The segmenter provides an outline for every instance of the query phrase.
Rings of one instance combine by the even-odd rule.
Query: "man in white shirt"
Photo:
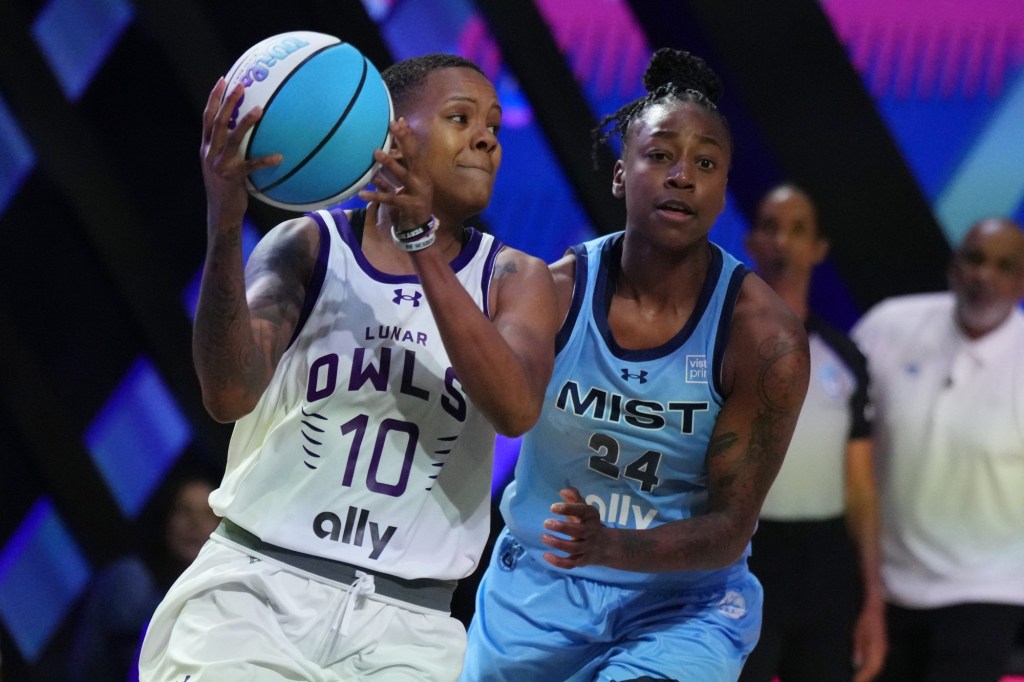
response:
[[[1004,218],[988,218],[973,226],[955,253],[949,272],[950,292],[897,297],[878,304],[855,325],[852,335],[868,359],[873,402],[880,491],[882,571],[887,596],[890,654],[881,680],[994,680],[1002,675],[1016,634],[1024,620],[1024,314],[1018,304],[1024,296],[1024,232],[1018,223]]]

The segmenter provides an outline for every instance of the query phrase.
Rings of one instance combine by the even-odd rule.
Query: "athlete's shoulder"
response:
[[[806,339],[806,334],[803,324],[773,289],[755,272],[744,270],[733,317],[734,327],[748,325],[769,335],[780,333]]]
[[[549,265],[549,270],[553,279],[559,306],[560,316],[563,320],[571,302],[575,288],[576,271],[578,262],[576,251],[568,250],[562,257]]]
[[[789,375],[797,384],[801,379],[805,388],[809,372],[810,354],[806,331],[802,322],[763,279],[753,272],[747,272],[743,277],[732,316],[727,344],[724,385],[730,385],[734,372],[748,370],[755,375],[768,371],[781,375]]]
[[[572,279],[586,276],[586,269],[599,269],[603,266],[607,266],[617,249],[621,246],[624,232],[621,231],[599,236],[570,246],[562,257],[550,266],[554,274]]]
[[[299,283],[307,280],[318,257],[321,237],[318,225],[307,215],[282,222],[270,229],[259,241],[246,262],[247,275],[252,276],[258,273],[275,273],[286,281]]]
[[[752,271],[741,259],[731,252],[713,242],[709,242],[713,250],[717,251],[720,255],[723,265],[723,271],[728,272],[738,271],[741,276]]]
[[[551,276],[547,266],[540,258],[506,245],[501,245],[494,262],[494,275],[496,279],[507,277],[540,278],[548,280]]]
[[[537,316],[555,318],[555,290],[552,275],[546,264],[539,258],[505,245],[501,249],[496,256],[491,274],[493,311],[494,315],[509,313],[520,319],[530,318]],[[552,323],[552,329],[557,326]]]
[[[318,231],[317,224],[310,213],[306,215],[285,220],[272,227],[260,241],[265,242],[276,240],[307,239],[311,238],[311,234]]]

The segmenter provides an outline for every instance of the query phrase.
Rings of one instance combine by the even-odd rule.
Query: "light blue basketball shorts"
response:
[[[735,681],[759,637],[763,589],[752,574],[719,588],[685,591],[670,591],[626,588],[577,577],[547,568],[528,554],[506,529],[502,532],[479,587],[461,682],[560,682],[614,682],[666,680],[693,682]]]

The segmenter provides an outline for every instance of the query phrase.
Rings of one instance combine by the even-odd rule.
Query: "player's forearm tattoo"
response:
[[[308,260],[306,244],[293,240],[275,250],[269,258],[251,274],[253,279],[269,278],[274,280],[305,281],[305,271]],[[275,329],[292,319],[301,308],[305,289],[287,288],[283,286],[272,286],[266,288],[263,295],[253,303],[253,315],[272,324]]]
[[[736,444],[738,440],[737,434],[733,432],[727,432],[716,436],[711,440],[708,447],[707,456],[709,460],[717,457],[724,452],[726,452]]]
[[[245,303],[244,281],[236,276],[231,265],[227,265],[240,247],[240,231],[233,230],[222,234],[208,260],[204,277],[201,305],[205,308],[206,314],[197,315],[193,332],[194,357],[197,368],[212,388],[223,389],[238,375],[240,367],[250,366],[253,360],[251,349],[244,348],[240,350],[223,341],[234,335],[245,322],[241,312]]]
[[[794,344],[788,339],[773,339],[762,344],[759,354],[762,359],[757,385],[758,393],[761,398],[759,410],[751,425],[750,442],[747,453],[747,464],[755,473],[763,470],[765,464],[770,465],[786,447],[799,411],[794,409],[795,398],[803,390],[800,383],[803,375],[792,373],[792,356],[800,354],[807,356],[809,352],[806,344]],[[766,494],[771,478],[753,474],[752,478],[758,495]]]
[[[239,248],[237,238],[225,239],[216,247],[225,254],[222,259],[214,255],[208,264],[208,285],[204,287],[204,305],[208,314],[198,318],[194,333],[197,367],[201,366],[204,377],[211,387],[222,389],[232,385],[260,388],[267,371],[267,345],[287,343],[273,338],[253,338],[250,317],[265,320],[276,331],[302,307],[302,290],[286,291],[284,287],[271,284],[263,288],[263,294],[253,302],[249,313],[244,279],[236,279],[235,273],[222,271]],[[255,268],[250,275],[253,280],[266,279],[272,283],[284,279],[290,281],[299,276],[306,263],[306,246],[300,240],[288,240],[269,256],[266,262]],[[281,349],[270,347],[270,355],[276,356]]]
[[[788,339],[771,339],[765,341],[759,349],[759,355],[762,360],[758,378],[757,385],[765,410],[769,412],[787,412],[793,403],[794,392],[802,389],[790,372],[791,367],[788,362],[794,354],[808,355],[808,347],[804,344],[794,344]]]
[[[763,343],[759,349],[760,360],[757,379],[758,409],[751,422],[749,439],[744,456],[737,460],[731,470],[722,474],[713,482],[718,500],[726,506],[738,497],[752,493],[757,496],[765,495],[772,478],[765,473],[773,470],[777,459],[786,446],[798,413],[793,407],[795,398],[801,391],[802,374],[792,372],[794,355],[808,355],[806,344],[795,344],[785,339],[772,339]],[[708,461],[727,452],[739,443],[738,433],[726,432],[717,435],[708,446]]]

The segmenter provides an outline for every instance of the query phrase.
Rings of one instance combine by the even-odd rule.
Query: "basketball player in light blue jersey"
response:
[[[767,285],[733,257],[709,241],[708,234],[725,204],[732,137],[715,104],[722,86],[700,57],[664,48],[654,54],[643,80],[649,93],[606,119],[623,139],[622,155],[615,167],[611,191],[627,204],[626,230],[576,246],[552,266],[563,323],[557,339],[555,369],[539,422],[525,437],[513,480],[500,504],[505,523],[480,586],[462,681],[613,681],[666,680],[712,682],[736,679],[759,634],[762,589],[747,569],[746,559],[762,501],[781,465],[808,383],[808,346],[801,323]]]
[[[352,212],[333,207],[279,224],[260,241],[243,270],[240,230],[248,201],[244,180],[253,169],[280,162],[280,154],[245,162],[238,154],[240,139],[258,120],[258,111],[227,128],[242,87],[226,94],[223,78],[211,92],[203,119],[202,165],[208,203],[208,247],[193,338],[193,350],[205,404],[215,420],[235,423],[222,482],[209,498],[222,523],[157,609],[142,646],[141,682],[400,681],[454,682],[461,672],[466,630],[449,612],[455,582],[473,573],[488,539],[494,433],[519,436],[537,420],[551,370],[557,321],[552,276],[543,263],[463,224],[487,206],[501,158],[501,109],[493,85],[474,63],[453,55],[429,55],[400,62],[382,72],[396,106],[393,153],[375,152],[389,179],[360,194],[367,207]]]

